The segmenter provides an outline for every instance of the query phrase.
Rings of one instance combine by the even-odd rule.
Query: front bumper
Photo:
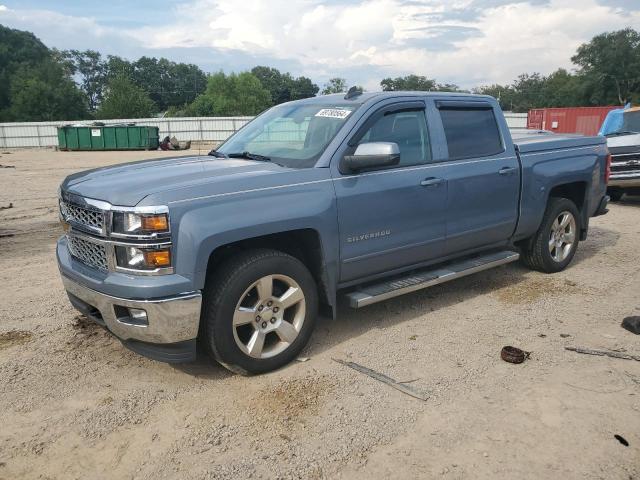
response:
[[[137,352],[154,359],[167,362],[180,362],[195,360],[195,342],[198,332],[201,304],[201,292],[194,292],[166,298],[147,300],[133,300],[115,297],[101,293],[79,284],[62,274],[62,280],[72,305],[83,314],[105,327],[128,347]],[[141,324],[127,315],[127,308],[143,310],[148,314],[146,324]]]
[[[636,188],[640,187],[640,174],[637,174],[632,177],[614,177],[610,178],[607,185],[608,187],[629,188]]]

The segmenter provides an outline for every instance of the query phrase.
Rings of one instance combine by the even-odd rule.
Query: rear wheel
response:
[[[579,211],[573,202],[565,198],[550,198],[540,228],[533,237],[528,240],[523,249],[522,258],[525,264],[533,269],[547,273],[562,271],[571,261],[576,251],[579,242],[580,222]]]
[[[295,358],[306,344],[312,332],[317,314],[318,299],[315,281],[305,265],[294,257],[275,250],[252,250],[241,254],[227,261],[208,281],[206,286],[202,319],[202,339],[211,355],[219,362],[234,372],[244,374],[262,373],[279,368]]]

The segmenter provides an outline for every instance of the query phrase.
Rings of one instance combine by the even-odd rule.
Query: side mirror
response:
[[[345,156],[341,164],[341,171],[348,172],[355,172],[367,169],[386,167],[399,164],[400,158],[400,151],[398,145],[393,142],[371,142],[358,145],[353,155]]]

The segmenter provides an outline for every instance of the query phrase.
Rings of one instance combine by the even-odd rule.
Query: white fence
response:
[[[180,140],[186,140],[212,142],[220,142],[224,140],[254,117],[186,117],[184,118],[157,118],[105,120],[105,124],[137,123],[137,125],[158,126],[161,139],[168,135],[175,136]],[[58,145],[57,127],[72,124],[90,124],[86,121],[82,122],[56,121],[48,122],[0,123],[0,148],[50,147]],[[526,128],[527,114],[506,112],[505,117],[510,128]]]
[[[166,136],[175,136],[180,140],[185,140],[215,142],[222,142],[254,117],[186,117],[183,118],[116,119],[103,121],[105,125],[133,123],[139,125],[159,127],[160,140]],[[89,121],[70,122],[66,121],[46,122],[0,123],[0,148],[49,147],[58,145],[57,127],[65,125],[90,125]]]

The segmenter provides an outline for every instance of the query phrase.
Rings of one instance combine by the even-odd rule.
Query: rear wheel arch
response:
[[[546,205],[548,206],[552,198],[564,198],[572,201],[578,210],[580,217],[580,239],[585,241],[589,222],[589,207],[587,204],[588,183],[584,181],[578,181],[574,182],[570,182],[557,185],[550,190]]]

